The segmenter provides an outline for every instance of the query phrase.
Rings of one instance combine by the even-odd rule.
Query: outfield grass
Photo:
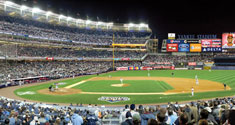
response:
[[[188,70],[180,71],[162,70],[158,71],[149,71],[151,76],[166,77],[192,78],[193,80],[196,74],[200,80],[202,79],[214,81],[222,83],[225,83],[232,88],[231,91],[204,92],[199,93],[195,93],[194,97],[189,96],[192,95],[189,93],[173,95],[119,95],[122,97],[128,97],[131,99],[126,102],[119,102],[113,104],[124,104],[128,103],[129,104],[133,103],[138,104],[147,104],[180,101],[196,100],[204,98],[211,98],[227,96],[231,96],[235,95],[235,90],[234,92],[235,84],[235,70],[216,70],[210,72],[206,70]],[[93,95],[79,94],[58,96],[46,95],[40,94],[38,93],[34,95],[21,95],[20,97],[28,99],[41,101],[45,102],[64,103],[72,103],[95,104],[111,104],[97,99],[102,96],[114,97],[118,97],[118,95]],[[93,91],[97,92],[102,91],[106,92],[115,91],[109,89],[111,82],[107,83],[102,83],[106,86],[104,88],[100,87],[101,83],[99,83],[88,83],[92,81],[88,81],[86,84],[82,84],[73,88],[78,88],[84,91],[88,91],[92,92]],[[148,71],[120,71],[116,72],[113,72],[99,75],[95,77],[100,77],[112,75],[113,77],[118,76],[147,76]],[[14,92],[15,94],[18,92],[33,91],[35,92],[40,89],[49,88],[47,87],[53,83],[49,83],[47,84],[19,89]],[[60,81],[68,84],[59,87],[64,87],[92,77],[94,76],[86,76],[84,77],[80,77],[75,79]],[[151,81],[147,80],[143,82],[152,82],[147,84],[160,85],[162,88],[167,87],[164,89],[170,89],[167,85],[160,82],[155,83]],[[142,81],[139,82],[140,86],[149,88],[149,92],[154,92],[158,91],[159,92],[156,88],[148,87],[146,84],[142,85]],[[127,90],[130,92],[143,92],[142,87],[138,87],[132,90]],[[120,92],[125,91],[122,89],[124,88],[120,89],[116,88],[115,92]],[[137,82],[130,80],[130,85]],[[112,83],[121,83],[114,80]],[[174,72],[174,76],[171,75],[172,72]],[[166,91],[161,89],[160,91]]]

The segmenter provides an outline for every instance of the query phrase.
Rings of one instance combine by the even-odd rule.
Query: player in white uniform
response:
[[[58,90],[58,83],[54,84],[56,85],[55,89]]]
[[[196,83],[196,85],[199,85],[199,81],[197,75],[195,75]]]
[[[196,85],[199,85],[199,81],[200,80],[196,79]]]
[[[192,96],[194,96],[194,90],[193,86],[191,90],[192,92]]]
[[[120,81],[122,85],[123,83],[123,79],[121,77]]]

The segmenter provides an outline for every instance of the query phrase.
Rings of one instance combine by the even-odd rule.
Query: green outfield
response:
[[[185,101],[212,98],[227,96],[231,96],[235,95],[235,90],[234,92],[235,84],[235,71],[231,70],[218,70],[214,71],[202,70],[154,70],[149,72],[152,77],[158,77],[181,78],[188,78],[195,79],[195,75],[197,75],[199,79],[206,80],[215,81],[221,83],[226,83],[232,90],[221,91],[205,92],[199,92],[194,94],[196,95],[192,97],[190,93],[183,93],[168,95],[160,94],[154,95],[138,95],[124,94],[127,93],[152,93],[163,92],[176,89],[164,81],[150,80],[124,80],[123,83],[129,85],[125,87],[115,87],[111,85],[116,84],[120,84],[120,80],[98,80],[90,81],[88,80],[95,77],[98,78],[104,77],[108,78],[111,74],[112,78],[119,77],[147,77],[148,71],[122,71],[100,74],[99,76],[95,75],[79,77],[74,79],[61,80],[59,83],[66,83],[58,87],[63,88],[81,82],[83,84],[79,84],[71,88],[74,89],[80,90],[85,93],[81,93],[66,95],[51,95],[37,92],[40,90],[47,89],[54,82],[49,82],[45,84],[28,87],[21,88],[14,91],[16,95],[26,99],[39,101],[43,102],[64,103],[72,103],[95,104],[129,104],[133,103],[138,104],[150,104],[170,102],[179,101]],[[98,100],[103,96],[106,97],[125,97],[129,98],[129,100],[112,103],[105,101]],[[27,91],[34,92],[34,94],[26,94],[22,95],[18,93],[29,92]],[[109,93],[113,92],[117,94],[99,94],[100,92]],[[98,94],[86,94],[86,92],[97,92]],[[174,71],[174,76],[170,75]]]

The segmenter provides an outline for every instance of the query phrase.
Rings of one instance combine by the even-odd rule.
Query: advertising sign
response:
[[[120,71],[124,71],[128,70],[128,67],[117,67],[116,70]]]
[[[190,45],[188,44],[179,44],[178,47],[178,52],[189,52],[190,50]]]
[[[126,61],[130,60],[130,58],[123,58],[120,60]]]
[[[178,52],[178,44],[167,44],[167,52]]]
[[[168,33],[168,39],[175,39],[175,35],[176,37],[175,33]]]
[[[221,52],[222,50],[221,46],[222,47],[221,39],[203,39],[201,40],[202,48],[202,52]]]
[[[188,62],[188,65],[191,66],[196,66],[196,62]]]
[[[186,40],[172,40],[168,39],[167,42],[169,44],[176,43],[180,44],[178,43],[183,43],[181,44],[186,43]]]
[[[202,52],[221,52],[222,50],[222,48],[220,47],[208,47],[206,48],[202,48]]]
[[[222,36],[222,48],[227,48],[227,49],[231,48],[235,48],[235,33],[223,33]]]
[[[186,43],[201,43],[201,41],[199,40],[187,40]]]
[[[201,44],[190,44],[190,52],[201,52]]]

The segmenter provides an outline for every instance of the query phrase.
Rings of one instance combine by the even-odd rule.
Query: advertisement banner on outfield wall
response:
[[[201,44],[190,44],[190,52],[201,52]]]
[[[196,66],[197,65],[196,62],[188,62],[188,65],[191,66]]]
[[[178,44],[167,44],[167,52],[178,52]]]
[[[126,61],[130,60],[130,58],[123,58],[120,60]]]
[[[223,33],[222,36],[222,48],[224,49],[235,48],[235,33]]]
[[[141,70],[152,70],[152,67],[141,67]]]
[[[128,70],[128,67],[117,67],[116,70],[119,71],[124,71]]]
[[[179,44],[178,47],[178,52],[189,52],[190,50],[190,45],[188,44]]]

